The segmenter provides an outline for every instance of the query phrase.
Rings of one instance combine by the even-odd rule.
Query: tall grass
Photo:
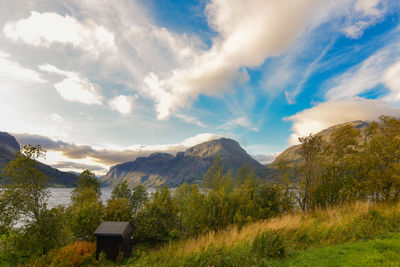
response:
[[[344,243],[348,241],[353,241],[372,238],[385,233],[400,232],[400,203],[384,204],[374,204],[367,202],[357,202],[339,207],[320,209],[307,213],[296,212],[267,220],[249,224],[241,229],[234,227],[218,232],[211,232],[195,238],[178,242],[173,242],[159,249],[145,252],[139,252],[135,260],[131,260],[131,264],[141,266],[161,265],[165,266],[213,266],[224,265],[233,266],[245,264],[259,264],[269,258],[281,257],[291,251]],[[262,254],[262,250],[274,252]]]

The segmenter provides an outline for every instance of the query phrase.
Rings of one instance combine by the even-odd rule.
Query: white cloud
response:
[[[67,77],[59,83],[53,84],[59,94],[65,99],[69,101],[78,102],[85,104],[92,105],[101,105],[104,98],[98,91],[97,86],[89,81],[89,80],[78,73],[70,71],[61,70],[54,66],[49,64],[39,65],[39,69],[46,72],[53,73]]]
[[[253,131],[258,131],[258,128],[257,128],[253,126],[251,121],[250,120],[247,116],[241,116],[228,121],[217,128],[227,130],[239,127],[243,127]]]
[[[386,46],[359,64],[353,67],[341,75],[327,82],[331,86],[326,93],[326,98],[330,100],[344,99],[350,97],[356,96],[375,87],[380,84],[384,84],[391,92],[390,97],[393,102],[393,97],[397,94],[400,89],[396,84],[396,71],[400,62],[400,49],[396,41]]]
[[[9,22],[3,27],[3,31],[6,36],[14,41],[21,40],[26,43],[35,46],[41,46],[48,47],[54,43],[67,44],[98,56],[99,50],[110,49],[115,49],[114,39],[114,35],[102,26],[97,25],[92,20],[79,21],[75,18],[67,15],[66,16],[62,16],[56,13],[40,13],[33,10],[28,18],[19,20],[15,22]]]
[[[262,164],[268,164],[274,161],[277,156],[280,156],[278,155],[282,153],[280,152],[272,152],[274,153],[260,154],[254,155],[253,158],[260,162]]]
[[[46,81],[41,78],[39,73],[35,71],[21,66],[21,65],[14,61],[8,60],[9,56],[7,53],[0,51],[0,80],[2,84],[2,87],[5,87],[5,84],[9,83],[13,80],[19,82],[45,83]]]
[[[187,123],[193,124],[203,128],[207,127],[207,125],[195,118],[185,114],[174,114],[174,116],[182,120]]]
[[[383,17],[386,12],[385,0],[358,0],[354,5],[353,9],[349,10],[348,20],[348,24],[343,30],[347,37],[355,39],[359,38],[368,27],[375,24]]]
[[[131,113],[134,107],[135,101],[137,97],[128,96],[122,95],[121,95],[114,98],[109,101],[109,104],[112,110],[115,110],[119,112],[120,114],[125,115]]]
[[[398,61],[398,62],[394,64],[387,68],[383,74],[382,82],[387,86],[391,92],[391,93],[384,97],[385,100],[390,101],[396,102],[400,101],[400,61]]]
[[[54,122],[58,122],[62,121],[62,117],[59,115],[55,113],[52,113],[48,115],[45,118],[45,120],[54,121]]]
[[[293,133],[290,137],[289,142],[290,145],[298,144],[298,138],[309,135],[311,133],[316,133],[329,127],[338,124],[351,121],[362,120],[377,120],[380,115],[386,115],[400,117],[400,108],[391,106],[390,104],[382,100],[372,100],[360,98],[349,98],[351,99],[327,101],[309,109],[304,110],[290,117],[284,118],[284,120],[291,121],[293,122],[292,129]]]
[[[229,89],[233,83],[246,81],[248,77],[245,67],[256,67],[263,63],[267,57],[278,55],[284,51],[303,29],[306,23],[309,15],[320,1],[316,0],[290,1],[291,0],[273,1],[258,0],[250,1],[213,0],[207,6],[208,22],[219,35],[213,41],[212,47],[205,52],[196,54],[190,66],[183,69],[177,69],[173,71],[171,76],[163,79],[151,73],[144,79],[144,88],[155,101],[157,106],[158,118],[163,119],[168,118],[171,110],[187,105],[200,94],[215,95]]]
[[[205,142],[223,137],[222,135],[216,134],[207,133],[203,133],[186,139],[181,143],[183,146],[188,148]]]

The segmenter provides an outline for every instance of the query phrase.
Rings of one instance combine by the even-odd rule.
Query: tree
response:
[[[203,178],[203,184],[205,188],[208,188],[214,190],[218,189],[222,184],[223,178],[224,165],[223,164],[221,154],[218,153],[214,158],[212,163],[210,167],[204,175]]]
[[[4,246],[3,248],[5,253],[8,253],[9,246],[8,245],[10,235],[11,237],[11,232],[13,228],[17,222],[19,217],[18,211],[15,206],[11,205],[13,201],[10,200],[10,196],[11,197],[8,192],[4,190],[0,190],[0,236],[4,236]]]
[[[49,177],[37,169],[37,160],[45,156],[45,151],[39,146],[34,146],[28,145],[22,147],[20,152],[17,152],[17,158],[9,163],[4,170],[4,177],[9,180],[3,187],[4,193],[7,195],[10,205],[14,207],[18,212],[20,217],[22,216],[33,223],[40,223],[42,212],[46,210],[46,204],[50,194],[49,187]]]
[[[80,191],[81,191],[87,188],[93,188],[98,196],[100,197],[101,193],[100,188],[100,182],[96,177],[94,173],[88,170],[84,170],[78,177],[77,187],[73,190],[72,194],[72,198],[73,198],[78,195],[79,195]]]
[[[101,222],[104,215],[104,207],[101,201],[100,183],[94,174],[88,170],[84,170],[78,177],[77,187],[73,191],[71,197],[72,204],[69,208],[69,217],[71,229],[74,235],[77,240],[88,240],[93,241],[94,239],[93,233]]]
[[[120,197],[122,198],[111,199],[108,201],[107,206],[105,210],[105,215],[104,219],[107,221],[132,221],[132,209],[130,203],[128,199],[124,197]]]
[[[394,201],[398,200],[400,192],[400,120],[393,117],[385,116],[380,116],[380,123],[371,123],[366,132],[367,138],[363,155],[366,177],[368,181],[368,189],[374,201]]]
[[[124,198],[128,199],[133,213],[134,216],[137,212],[143,205],[147,199],[148,196],[146,188],[142,185],[138,185],[133,188],[134,189],[129,189],[128,183],[124,181],[116,186],[115,186],[111,194],[111,199],[116,200],[114,199]]]
[[[131,191],[131,195],[129,199],[130,202],[133,210],[133,214],[136,215],[137,213],[143,206],[146,202],[148,198],[148,194],[146,189],[147,188],[142,185],[136,185]]]
[[[361,131],[349,123],[338,128],[332,133],[329,143],[324,143],[320,156],[319,165],[320,163],[320,179],[314,187],[313,198],[313,202],[319,206],[324,206],[342,204],[347,201],[355,200],[363,196],[362,179],[360,173],[360,154],[361,148],[360,144],[361,140]]]
[[[178,212],[179,229],[182,235],[186,237],[192,237],[200,234],[207,230],[207,224],[205,216],[205,195],[200,190],[198,184],[191,185],[184,183],[177,188],[173,193],[173,199],[177,206]]]
[[[153,243],[159,243],[169,241],[175,239],[179,236],[178,226],[179,226],[178,210],[176,204],[173,200],[170,188],[166,186],[164,186],[156,189],[156,190],[152,195],[151,200],[147,201],[142,209],[138,212],[135,227],[136,225],[136,232],[139,239]]]
[[[306,137],[300,137],[299,140],[301,144],[300,150],[299,152],[303,159],[303,161],[300,166],[299,171],[300,176],[297,189],[298,193],[294,195],[301,209],[305,211],[311,207],[312,205],[310,197],[312,188],[317,178],[318,156],[321,150],[322,144],[322,140],[321,136],[311,134]]]

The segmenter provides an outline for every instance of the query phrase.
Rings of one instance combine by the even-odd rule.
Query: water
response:
[[[63,205],[67,206],[72,203],[71,202],[71,194],[74,189],[75,188],[50,188],[51,195],[47,201],[47,206],[49,209],[55,207],[59,205]],[[107,187],[105,188],[101,188],[101,198],[103,203],[106,204],[107,199],[110,199],[113,188]],[[147,192],[150,196],[155,190],[155,188],[149,188],[148,187]]]
[[[71,194],[74,189],[75,188],[50,188],[51,195],[50,196],[47,202],[47,206],[48,208],[52,208],[59,205],[63,205],[68,206],[71,202]],[[101,198],[103,203],[107,203],[105,202],[110,198],[113,188],[101,188]]]

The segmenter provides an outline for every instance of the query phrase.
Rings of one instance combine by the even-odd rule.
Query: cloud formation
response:
[[[343,74],[338,76],[327,82],[330,86],[326,93],[326,98],[329,100],[334,100],[343,99],[359,95],[381,84],[385,85],[390,92],[388,96],[385,99],[389,101],[399,100],[395,98],[400,91],[398,79],[400,59],[400,49],[397,42],[393,42],[376,52],[360,63],[351,68]]]
[[[40,13],[33,10],[28,18],[19,20],[14,22],[8,22],[3,28],[4,34],[9,38],[15,41],[20,40],[28,44],[35,46],[41,46],[48,47],[54,43],[67,44],[98,56],[99,51],[106,49],[115,49],[114,39],[114,35],[102,26],[95,24],[92,20],[87,20],[83,22],[78,21],[76,18],[66,15],[62,16],[56,13]]]
[[[213,41],[212,47],[208,50],[195,55],[191,65],[187,68],[174,70],[171,76],[163,79],[151,72],[144,78],[144,88],[155,101],[159,119],[166,119],[170,114],[171,110],[187,105],[192,100],[197,98],[199,94],[216,95],[225,91],[235,83],[247,81],[248,75],[245,67],[256,67],[263,63],[267,57],[278,55],[284,51],[299,34],[307,22],[308,16],[318,4],[319,0],[312,0],[292,1],[288,0],[278,1],[267,1],[263,0],[243,1],[213,0],[207,5],[208,23],[219,35]]]
[[[54,66],[49,64],[45,64],[43,65],[39,65],[39,69],[46,72],[51,73],[57,74],[66,77],[60,82],[54,84],[54,86],[61,97],[68,101],[77,102],[90,105],[101,105],[104,98],[98,91],[98,87],[80,74],[76,72],[68,71],[61,70]]]
[[[121,114],[124,115],[131,113],[134,107],[136,97],[121,95],[118,96],[114,98],[109,101],[110,108],[113,110],[115,110]]]
[[[373,100],[355,97],[353,98],[342,100],[333,100],[319,104],[309,109],[304,110],[290,117],[284,118],[284,120],[293,122],[292,129],[293,132],[290,136],[288,143],[291,145],[299,144],[298,138],[306,136],[312,133],[316,133],[329,127],[338,124],[351,121],[362,120],[370,121],[371,120],[377,120],[380,115],[386,115],[400,117],[400,108],[392,106],[384,100]]]
[[[368,27],[375,24],[383,17],[386,12],[386,8],[385,1],[379,0],[358,0],[354,5],[353,9],[349,10],[348,20],[348,24],[343,30],[347,37],[355,39],[359,38]]]
[[[228,130],[239,127],[243,127],[248,129],[252,131],[256,131],[256,133],[259,129],[253,126],[252,122],[250,120],[247,116],[242,116],[230,120],[219,126],[218,127],[219,129]]]
[[[16,62],[9,59],[9,55],[7,53],[0,51],[0,81],[3,87],[12,80],[22,82],[43,83],[47,82],[43,79],[42,79],[39,73],[33,70],[26,68],[22,66]]]

